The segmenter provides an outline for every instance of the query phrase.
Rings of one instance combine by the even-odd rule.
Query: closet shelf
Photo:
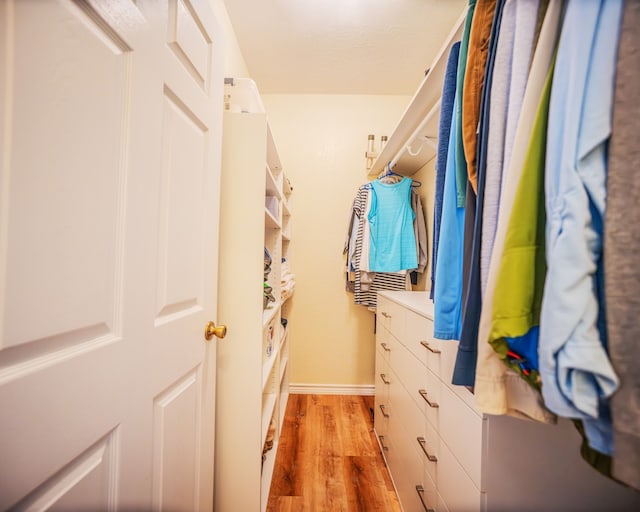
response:
[[[270,422],[274,412],[277,399],[277,395],[275,391],[267,394],[263,394],[262,426],[262,433],[260,447],[264,446],[269,427]]]
[[[265,190],[267,195],[275,197],[281,200],[282,196],[279,186],[278,188],[276,177],[271,170],[267,164],[265,169],[266,173],[266,177]]]
[[[282,384],[287,368],[289,356],[288,357],[288,354],[283,356],[281,361],[280,368],[280,382],[282,386]]]
[[[278,355],[280,348],[275,344],[272,352],[268,358],[263,362],[262,371],[262,387],[263,393],[267,386],[270,375],[272,371]]]
[[[273,319],[280,309],[281,304],[279,300],[274,303],[270,303],[268,307],[263,310],[263,329],[267,327],[271,321]]]
[[[367,173],[368,177],[374,178],[383,172],[388,163],[392,164],[395,173],[410,176],[435,157],[439,116],[439,106],[448,57],[453,44],[461,39],[466,15],[467,8],[465,7],[430,68],[400,119],[384,148],[380,153]]]
[[[280,340],[280,347],[283,347],[287,339],[288,335],[288,331],[285,327],[283,330],[284,334],[282,336]]]
[[[273,214],[265,206],[265,227],[267,228],[276,229],[280,228],[280,224],[279,222]]]

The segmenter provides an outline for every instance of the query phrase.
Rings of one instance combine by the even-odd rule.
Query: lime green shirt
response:
[[[539,373],[534,369],[526,376],[519,365],[511,363],[507,355],[509,348],[506,338],[516,338],[524,336],[534,327],[539,325],[541,305],[546,272],[545,253],[545,224],[544,179],[546,148],[546,138],[551,88],[555,59],[547,75],[537,111],[523,167],[507,229],[496,282],[489,338],[489,343],[510,368],[514,369],[536,388],[540,387]],[[530,342],[537,344],[537,335]]]

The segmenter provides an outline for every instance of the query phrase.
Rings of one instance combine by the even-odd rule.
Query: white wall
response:
[[[290,178],[293,186],[292,205],[293,222],[291,249],[291,267],[296,276],[296,290],[292,300],[290,380],[293,384],[373,385],[374,379],[374,315],[365,308],[353,305],[353,294],[345,292],[343,245],[352,201],[359,186],[367,181],[364,157],[369,133],[375,134],[378,141],[382,134],[390,135],[411,97],[405,96],[293,95],[264,95],[263,100],[285,172]]]
[[[225,77],[249,77],[249,73],[243,56],[238,44],[235,32],[229,18],[224,0],[208,0],[211,6],[224,34],[224,55],[225,61],[224,65]],[[220,44],[220,42],[214,42],[214,44]]]

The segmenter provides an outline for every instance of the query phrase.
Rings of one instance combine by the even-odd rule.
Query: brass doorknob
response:
[[[227,326],[223,325],[216,326],[213,321],[209,321],[206,326],[205,331],[205,340],[211,340],[215,336],[221,339],[225,337],[227,332]]]

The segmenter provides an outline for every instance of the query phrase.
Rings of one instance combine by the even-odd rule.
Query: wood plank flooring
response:
[[[372,396],[330,395],[293,395],[289,396],[278,449],[267,508],[267,512],[401,512],[400,507],[375,437],[371,412],[374,401]]]

